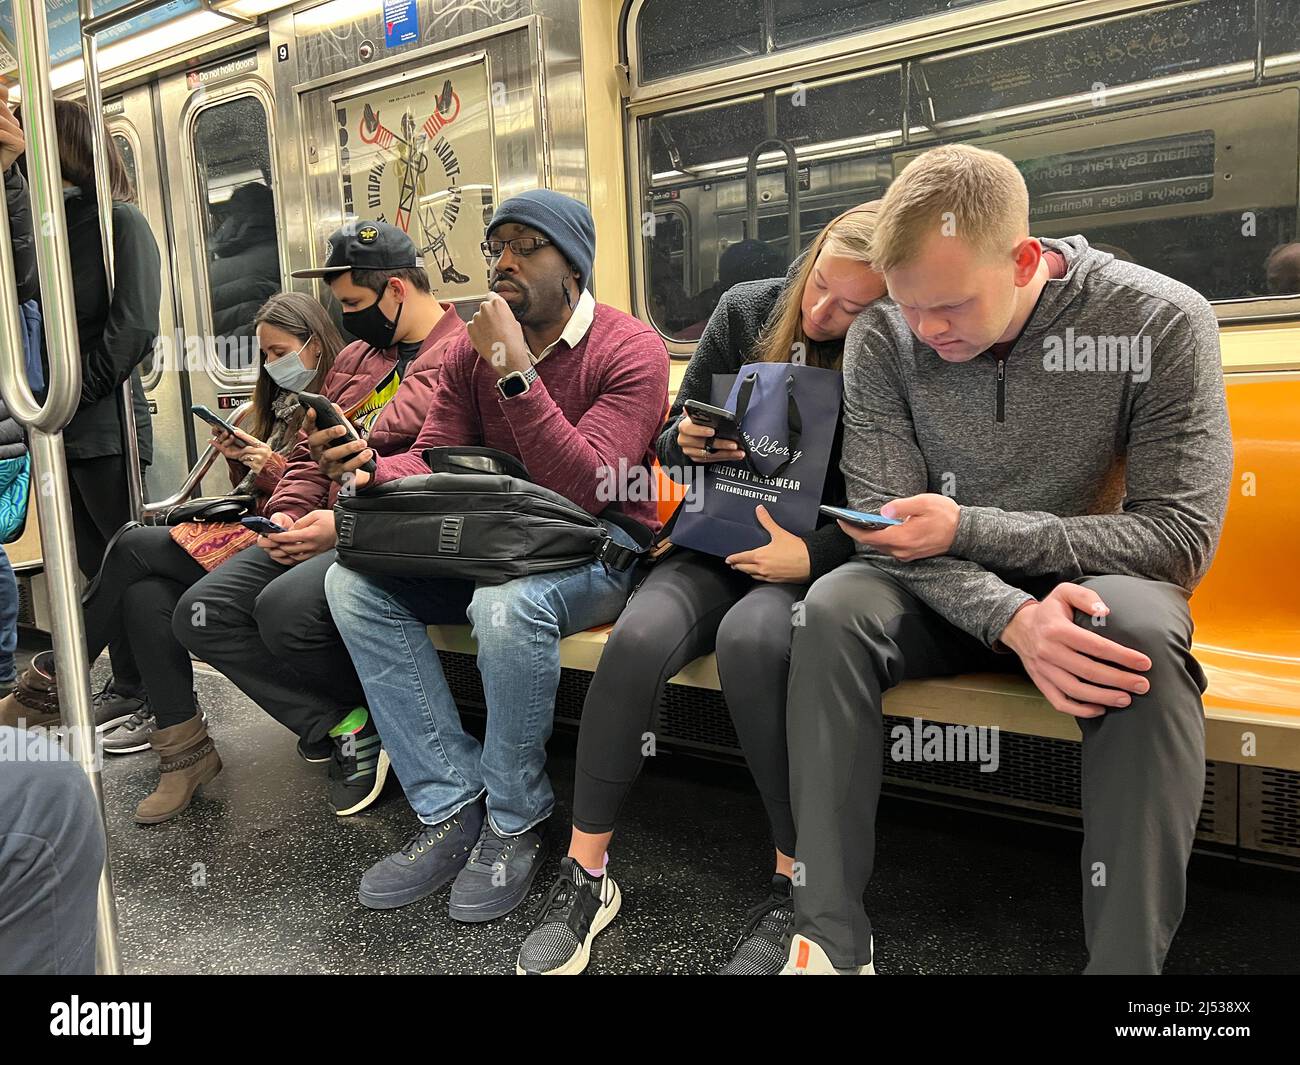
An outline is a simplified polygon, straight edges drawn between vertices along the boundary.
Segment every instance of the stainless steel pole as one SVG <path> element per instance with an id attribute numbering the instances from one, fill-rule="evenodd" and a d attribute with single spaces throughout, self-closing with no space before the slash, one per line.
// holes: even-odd
<path id="1" fill-rule="evenodd" d="M 113 202 L 108 163 L 108 138 L 103 116 L 102 93 L 98 78 L 97 39 L 94 32 L 86 32 L 85 28 L 93 19 L 92 0 L 79 0 L 79 10 L 82 27 L 82 56 L 86 106 L 89 112 L 92 153 L 108 298 L 112 299 L 115 282 L 115 262 L 112 211 Z M 133 374 L 121 386 L 119 396 L 129 503 L 132 520 L 142 520 L 144 510 L 143 487 L 134 407 Z"/>
<path id="2" fill-rule="evenodd" d="M 62 430 L 78 408 L 81 391 L 81 362 L 50 78 L 48 35 L 45 0 L 14 0 L 15 42 L 24 97 L 26 148 L 50 381 L 44 405 L 38 405 L 27 381 L 15 293 L 15 279 L 7 214 L 0 209 L 0 389 L 11 414 L 28 429 L 36 489 L 43 560 L 50 590 L 54 650 L 64 722 L 73 726 L 73 749 L 92 786 L 103 823 L 103 801 L 80 598 L 80 581 L 73 539 L 71 505 Z M 100 973 L 115 974 L 121 972 L 110 858 L 106 854 L 97 900 L 97 962 Z"/>

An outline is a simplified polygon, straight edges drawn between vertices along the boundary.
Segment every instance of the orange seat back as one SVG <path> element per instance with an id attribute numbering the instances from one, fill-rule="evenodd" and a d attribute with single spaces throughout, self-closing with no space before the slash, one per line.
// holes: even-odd
<path id="1" fill-rule="evenodd" d="M 1191 605 L 1196 627 L 1196 645 L 1300 659 L 1300 374 L 1229 374 L 1225 378 L 1234 449 L 1234 468 L 1225 527 L 1211 569 L 1195 591 Z"/>

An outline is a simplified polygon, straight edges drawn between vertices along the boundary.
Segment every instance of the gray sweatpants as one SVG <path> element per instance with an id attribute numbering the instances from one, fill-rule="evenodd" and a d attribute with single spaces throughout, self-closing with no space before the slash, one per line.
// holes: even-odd
<path id="1" fill-rule="evenodd" d="M 93 975 L 95 971 L 96 899 L 105 850 L 102 826 L 91 786 L 80 766 L 45 737 L 6 727 L 0 729 L 0 975 Z"/>
<path id="2" fill-rule="evenodd" d="M 873 869 L 876 815 L 885 751 L 881 693 L 906 679 L 978 671 L 1021 671 L 1016 656 L 996 653 L 950 623 L 865 559 L 855 559 L 814 583 L 805 600 L 803 624 L 795 626 L 787 706 L 791 793 L 797 836 L 796 859 L 803 867 L 795 885 L 796 931 L 820 944 L 837 967 L 871 962 L 871 926 L 862 899 Z M 1122 576 L 1102 576 L 1076 582 L 1095 590 L 1111 610 L 1099 634 L 1145 653 L 1152 661 L 1149 693 L 1096 719 L 1076 719 L 1082 734 L 1082 801 L 1084 836 L 1081 863 L 1084 925 L 1090 973 L 1158 973 L 1184 911 L 1187 867 L 1204 791 L 1204 675 L 1190 652 L 1192 626 L 1185 591 L 1172 585 Z M 1091 626 L 1092 618 L 1076 614 L 1076 623 Z"/>

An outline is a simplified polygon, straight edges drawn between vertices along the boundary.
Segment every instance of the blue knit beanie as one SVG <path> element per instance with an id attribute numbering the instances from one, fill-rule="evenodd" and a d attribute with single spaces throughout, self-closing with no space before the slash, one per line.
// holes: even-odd
<path id="1" fill-rule="evenodd" d="M 521 193 L 502 202 L 495 213 L 487 229 L 487 237 L 499 226 L 506 223 L 516 223 L 529 226 L 550 239 L 578 273 L 581 288 L 589 288 L 595 251 L 594 223 L 589 209 L 579 201 L 549 189 L 536 189 Z"/>

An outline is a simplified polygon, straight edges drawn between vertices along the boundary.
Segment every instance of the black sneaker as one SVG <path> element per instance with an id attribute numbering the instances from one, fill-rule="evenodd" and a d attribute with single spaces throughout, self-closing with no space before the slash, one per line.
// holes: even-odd
<path id="1" fill-rule="evenodd" d="M 309 763 L 317 764 L 331 761 L 335 748 L 335 740 L 328 736 L 309 744 L 300 737 L 295 748 L 299 756 Z"/>
<path id="2" fill-rule="evenodd" d="M 330 768 L 330 802 L 337 816 L 348 816 L 357 813 L 374 803 L 381 793 L 386 782 L 390 764 L 373 721 L 365 707 L 358 707 L 329 732 L 333 746 Z"/>
<path id="3" fill-rule="evenodd" d="M 469 923 L 483 922 L 503 916 L 518 907 L 528 895 L 535 875 L 545 853 L 545 846 L 541 825 L 516 836 L 500 836 L 485 819 L 479 837 L 465 867 L 460 871 L 452 888 L 449 905 L 449 915 L 456 920 Z"/>
<path id="4" fill-rule="evenodd" d="M 417 901 L 435 892 L 453 878 L 463 868 L 478 837 L 486 815 L 484 801 L 480 799 L 464 808 L 451 818 L 434 826 L 424 826 L 397 852 L 376 863 L 364 874 L 359 889 L 359 902 L 371 909 L 394 908 Z"/>
<path id="5" fill-rule="evenodd" d="M 520 949 L 516 970 L 518 975 L 576 975 L 582 973 L 588 964 L 591 944 L 597 934 L 612 922 L 621 907 L 621 892 L 607 871 L 601 878 L 591 877 L 571 856 L 561 859 L 559 875 L 535 911 L 537 921 Z"/>
<path id="6" fill-rule="evenodd" d="M 731 960 L 721 971 L 720 975 L 778 975 L 786 963 L 789 935 L 792 929 L 795 917 L 792 899 L 792 886 L 789 878 L 777 873 L 772 879 L 769 897 L 750 911 L 747 922 L 738 939 Z"/>

